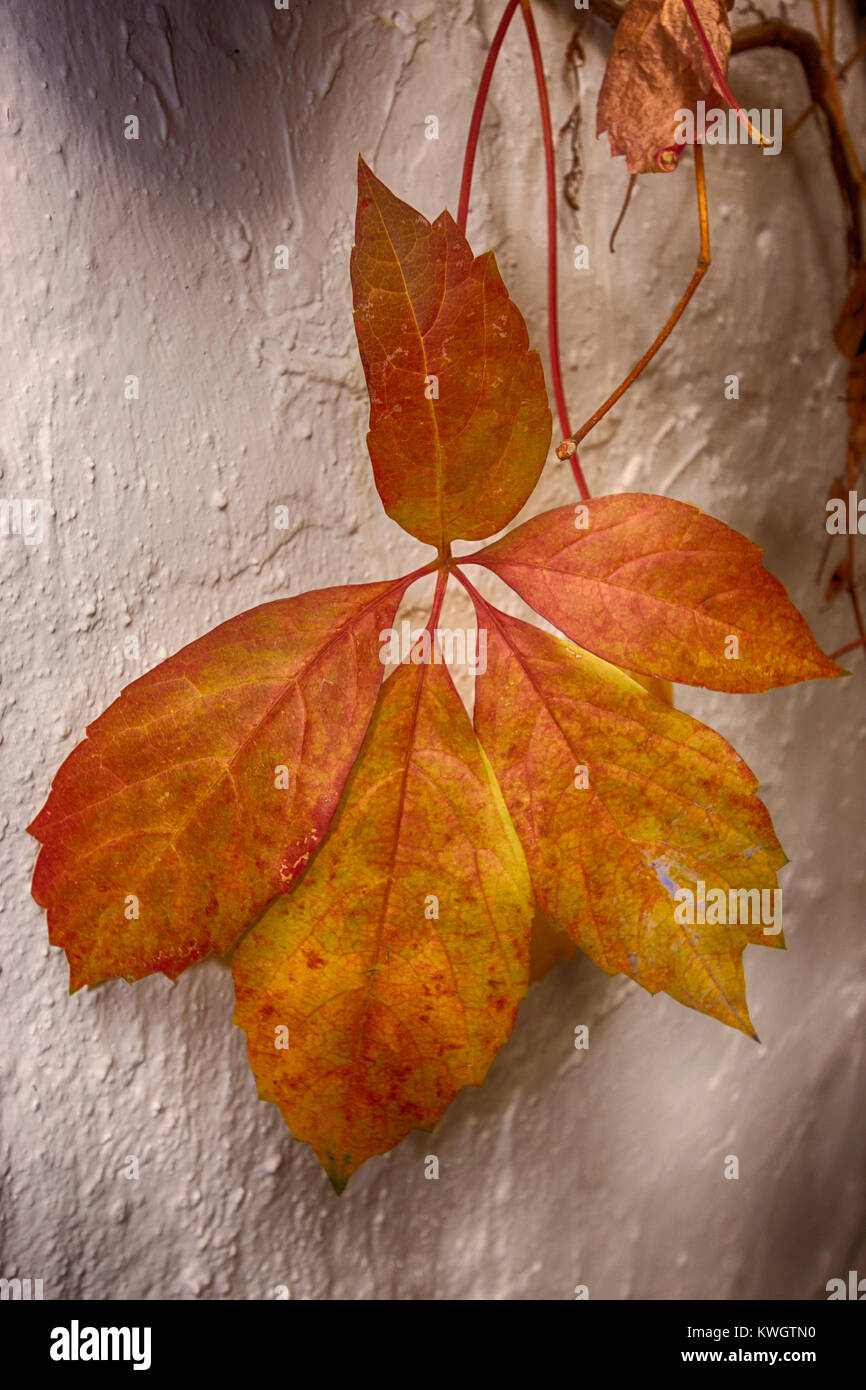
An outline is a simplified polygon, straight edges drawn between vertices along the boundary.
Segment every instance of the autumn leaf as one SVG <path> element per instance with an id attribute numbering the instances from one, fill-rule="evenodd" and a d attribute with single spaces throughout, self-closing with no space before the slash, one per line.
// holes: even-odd
<path id="1" fill-rule="evenodd" d="M 33 880 L 33 896 L 48 912 L 50 942 L 64 948 L 70 961 L 70 990 L 115 976 L 132 980 L 160 971 L 172 979 L 203 955 L 228 952 L 241 932 L 276 894 L 289 889 L 325 832 L 365 732 L 382 678 L 376 634 L 392 622 L 405 584 L 377 583 L 316 591 L 264 605 L 224 623 L 127 687 L 60 767 L 47 802 L 28 830 L 42 843 Z"/>
<path id="2" fill-rule="evenodd" d="M 295 1138 L 311 1144 L 338 1192 L 362 1161 L 397 1144 L 414 1127 L 432 1129 L 462 1085 L 480 1085 L 492 1060 L 511 1032 L 519 999 L 526 993 L 533 908 L 525 859 L 498 789 L 446 667 L 434 664 L 402 666 L 384 684 L 371 729 L 330 836 L 294 892 L 280 897 L 244 940 L 232 960 L 237 1002 L 235 1022 L 247 1032 L 249 1056 L 262 1098 L 277 1103 Z M 288 1047 L 274 1045 L 280 1027 L 288 1029 Z"/>
<path id="3" fill-rule="evenodd" d="M 359 161 L 356 242 L 351 259 L 356 331 L 370 398 L 370 430 L 367 440 L 378 490 L 388 514 L 413 536 L 440 549 L 453 539 L 482 539 L 501 529 L 516 515 L 534 488 L 548 455 L 552 423 L 539 355 L 529 349 L 525 324 L 502 283 L 492 252 L 476 258 L 447 210 L 432 224 L 393 194 Z"/>
<path id="4" fill-rule="evenodd" d="M 763 568 L 759 546 L 689 504 L 648 494 L 620 494 L 542 513 L 472 557 L 502 578 L 542 616 L 575 641 L 609 662 L 648 676 L 730 692 L 757 692 L 803 680 L 845 674 L 820 649 L 780 583 Z"/>
<path id="5" fill-rule="evenodd" d="M 747 539 L 684 503 L 641 495 L 612 496 L 542 514 L 461 562 L 450 555 L 451 538 L 481 539 L 505 527 L 529 496 L 547 454 L 551 424 L 539 361 L 489 255 L 476 258 L 446 212 L 432 225 L 387 190 L 362 163 L 352 272 L 359 342 L 371 399 L 369 450 L 385 510 L 416 538 L 439 549 L 436 561 L 396 580 L 322 590 L 264 605 L 223 624 L 126 688 L 62 765 L 30 832 L 41 842 L 32 894 L 48 912 L 50 941 L 66 950 L 72 989 L 116 976 L 131 980 L 159 971 L 172 978 L 203 955 L 232 951 L 237 1013 L 262 1098 L 276 1103 L 295 1137 L 311 1144 L 338 1192 L 364 1159 L 393 1147 L 414 1127 L 432 1129 L 462 1086 L 479 1085 L 510 1032 L 527 983 L 579 946 L 610 973 L 620 973 L 750 1034 L 741 958 L 746 944 L 781 945 L 756 922 L 751 895 L 773 901 L 782 853 L 752 774 L 723 739 L 671 706 L 669 680 L 745 692 L 838 673 Z M 477 680 L 474 728 L 432 638 L 448 581 L 469 562 L 494 572 L 581 648 L 499 613 L 474 594 L 489 647 Z M 415 579 L 438 569 L 433 613 L 424 634 L 383 685 L 383 659 L 401 599 Z M 677 915 L 691 891 L 706 895 L 696 919 Z M 720 921 L 720 898 L 747 915 Z"/>
<path id="6" fill-rule="evenodd" d="M 597 105 L 597 135 L 608 132 L 612 156 L 625 155 L 629 173 L 671 172 L 677 165 L 676 132 L 684 109 L 695 113 L 699 99 L 709 108 L 728 106 L 683 0 L 630 0 L 616 30 Z M 734 0 L 694 0 L 695 11 L 723 73 L 727 71 L 731 47 L 731 32 L 728 12 Z"/>
<path id="7" fill-rule="evenodd" d="M 741 953 L 748 942 L 780 946 L 782 932 L 764 933 L 764 927 L 729 925 L 729 893 L 776 890 L 776 870 L 786 862 L 766 809 L 754 794 L 758 781 L 726 741 L 700 723 L 658 701 L 617 668 L 553 636 L 496 610 L 476 596 L 479 623 L 487 628 L 488 669 L 476 682 L 475 728 L 493 766 L 527 856 L 537 902 L 544 913 L 608 973 L 628 975 L 653 993 L 663 990 L 678 1001 L 754 1036 L 746 1002 Z M 724 922 L 679 924 L 676 891 L 698 891 L 724 893 Z"/>

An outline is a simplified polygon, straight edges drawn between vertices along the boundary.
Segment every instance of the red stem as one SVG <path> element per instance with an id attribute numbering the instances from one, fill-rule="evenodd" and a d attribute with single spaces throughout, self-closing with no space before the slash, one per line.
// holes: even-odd
<path id="1" fill-rule="evenodd" d="M 427 627 L 432 636 L 438 623 L 448 579 L 449 570 L 440 568 L 438 572 L 435 592 Z"/>
<path id="2" fill-rule="evenodd" d="M 545 153 L 547 218 L 548 318 L 549 351 L 553 390 L 562 437 L 567 439 L 571 434 L 562 378 L 558 327 L 556 178 L 551 117 L 542 56 L 530 0 L 520 0 L 535 72 Z M 576 451 L 571 458 L 572 470 L 583 501 L 588 500 L 590 495 Z"/>
<path id="3" fill-rule="evenodd" d="M 400 588 L 404 590 L 421 578 L 438 570 L 441 568 L 440 559 L 437 559 L 417 568 L 417 569 L 393 581 L 391 587 L 391 591 Z"/>
<path id="4" fill-rule="evenodd" d="M 562 379 L 558 324 L 556 228 L 556 192 L 553 141 L 549 104 L 540 47 L 529 0 L 508 0 L 491 44 L 480 80 L 469 129 L 463 167 L 456 223 L 465 236 L 475 158 L 485 104 L 496 62 L 509 25 L 519 3 L 522 10 L 535 71 L 544 141 L 546 173 L 548 289 L 548 323 L 549 349 L 553 390 L 562 437 L 567 437 L 571 433 Z M 591 496 L 576 452 L 571 459 L 572 470 L 582 498 L 587 501 Z"/>
<path id="5" fill-rule="evenodd" d="M 861 637 L 843 646 L 831 654 L 831 659 L 835 660 L 841 656 L 857 648 L 866 644 L 866 637 Z"/>
<path id="6" fill-rule="evenodd" d="M 520 0 L 509 0 L 496 31 L 480 79 L 467 140 L 456 221 L 459 228 L 465 235 L 475 157 L 484 108 L 497 58 L 506 33 Z"/>
<path id="7" fill-rule="evenodd" d="M 481 618 L 481 610 L 492 615 L 497 612 L 481 595 L 458 566 L 455 566 L 452 571 L 455 577 L 467 592 L 473 603 L 477 616 Z"/>
<path id="8" fill-rule="evenodd" d="M 745 129 L 749 131 L 749 123 L 745 113 L 730 90 L 715 53 L 694 7 L 693 0 L 683 0 L 686 9 L 715 76 L 718 87 L 730 107 L 736 111 L 738 118 Z"/>

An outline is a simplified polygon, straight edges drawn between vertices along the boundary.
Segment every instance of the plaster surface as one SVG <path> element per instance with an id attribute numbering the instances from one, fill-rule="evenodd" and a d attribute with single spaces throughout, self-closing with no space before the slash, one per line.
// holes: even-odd
<path id="1" fill-rule="evenodd" d="M 37 846 L 25 833 L 61 761 L 126 683 L 217 623 L 272 597 L 409 570 L 429 556 L 383 514 L 363 445 L 368 407 L 353 332 L 348 274 L 359 150 L 394 190 L 430 216 L 455 203 L 473 94 L 500 8 L 488 0 L 294 0 L 286 13 L 267 3 L 0 0 L 1 490 L 47 504 L 42 544 L 2 537 L 2 1090 L 0 1274 L 44 1279 L 46 1298 L 270 1299 L 281 1284 L 297 1299 L 570 1299 L 579 1283 L 595 1298 L 823 1298 L 827 1279 L 866 1268 L 864 1085 L 863 655 L 849 657 L 853 677 L 745 698 L 678 689 L 677 704 L 720 729 L 756 771 L 790 863 L 783 872 L 787 953 L 748 950 L 745 970 L 760 1045 L 576 958 L 533 988 L 483 1089 L 463 1091 L 433 1136 L 414 1133 L 389 1157 L 368 1162 L 338 1201 L 308 1147 L 294 1144 L 275 1108 L 257 1101 L 225 963 L 210 960 L 181 977 L 67 993 L 67 967 L 28 891 Z M 817 582 L 828 485 L 845 460 L 844 364 L 830 337 L 846 288 L 841 208 L 817 126 L 810 122 L 778 159 L 741 145 L 707 151 L 714 264 L 664 354 L 588 441 L 583 454 L 591 490 L 650 490 L 689 500 L 753 537 L 828 651 L 856 635 L 844 595 L 830 603 Z M 567 394 L 574 419 L 587 417 L 651 341 L 693 271 L 698 238 L 691 166 L 641 181 L 612 257 L 606 247 L 628 176 L 591 131 L 610 33 L 591 22 L 580 77 L 585 168 L 579 219 L 559 200 L 561 307 Z M 468 230 L 477 251 L 490 246 L 546 360 L 543 167 L 530 62 L 518 19 L 506 44 L 484 123 Z M 745 106 L 782 106 L 790 123 L 806 102 L 804 80 L 790 56 L 763 52 L 734 60 L 731 79 Z M 564 3 L 536 5 L 556 129 L 566 121 L 578 88 L 564 60 L 575 11 Z M 552 460 L 524 515 L 577 499 L 568 468 Z M 856 139 L 866 108 L 862 70 L 845 88 Z M 857 42 L 845 7 L 838 52 Z M 590 1050 L 573 1049 L 577 1023 L 590 1025 Z M 424 1180 L 425 1154 L 439 1156 L 440 1180 Z M 573 270 L 574 245 L 589 247 L 589 270 Z M 290 507 L 290 529 L 273 529 L 276 505 Z M 723 396 L 728 373 L 740 375 L 739 401 Z M 723 1178 L 727 1154 L 739 1156 L 739 1180 Z M 139 1180 L 123 1178 L 127 1155 L 140 1158 Z M 126 116 L 139 117 L 139 140 L 123 138 Z M 439 140 L 424 138 L 427 115 L 439 116 Z M 127 376 L 139 377 L 139 400 L 123 398 Z M 128 635 L 139 640 L 140 661 L 124 657 Z M 289 247 L 289 269 L 273 268 L 280 244 Z M 557 144 L 560 178 L 569 164 L 566 139 Z M 789 15 L 808 25 L 809 6 L 790 4 Z"/>

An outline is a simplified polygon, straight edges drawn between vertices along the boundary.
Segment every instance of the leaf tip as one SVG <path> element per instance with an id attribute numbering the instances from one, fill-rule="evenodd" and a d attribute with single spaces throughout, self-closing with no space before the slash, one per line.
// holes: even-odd
<path id="1" fill-rule="evenodd" d="M 376 185 L 380 183 L 369 164 L 365 160 L 362 154 L 359 152 L 357 165 L 359 189 L 365 186 Z"/>
<path id="2" fill-rule="evenodd" d="M 342 1196 L 348 1184 L 348 1177 L 342 1178 L 338 1177 L 332 1172 L 326 1170 L 329 1181 L 335 1193 L 338 1197 Z"/>
<path id="3" fill-rule="evenodd" d="M 852 673 L 841 666 L 830 657 L 823 653 L 826 665 L 823 674 L 828 678 L 838 678 L 850 676 Z"/>
<path id="4" fill-rule="evenodd" d="M 359 201 L 359 206 L 362 193 L 367 189 L 376 181 L 372 170 L 365 160 L 362 154 L 359 151 L 357 163 L 357 181 Z"/>
<path id="5" fill-rule="evenodd" d="M 74 964 L 70 963 L 68 987 L 68 993 L 70 997 L 77 993 L 88 983 L 84 974 L 77 971 Z"/>

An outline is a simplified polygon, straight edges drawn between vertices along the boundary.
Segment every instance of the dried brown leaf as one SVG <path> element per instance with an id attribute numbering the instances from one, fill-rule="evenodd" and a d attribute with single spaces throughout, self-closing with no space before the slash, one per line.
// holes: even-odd
<path id="1" fill-rule="evenodd" d="M 688 109 L 694 112 L 700 99 L 710 107 L 727 105 L 683 0 L 631 0 L 616 31 L 597 105 L 597 135 L 608 132 L 612 156 L 625 155 L 629 173 L 669 172 L 676 167 L 675 131 L 679 121 L 678 112 Z M 723 72 L 727 70 L 731 46 L 731 32 L 728 12 L 734 0 L 694 0 L 695 10 Z"/>

